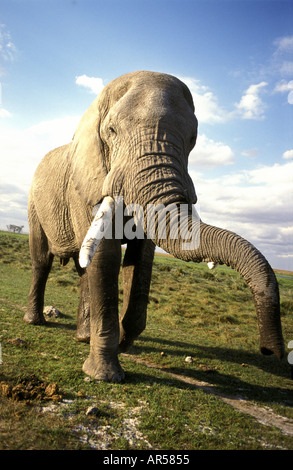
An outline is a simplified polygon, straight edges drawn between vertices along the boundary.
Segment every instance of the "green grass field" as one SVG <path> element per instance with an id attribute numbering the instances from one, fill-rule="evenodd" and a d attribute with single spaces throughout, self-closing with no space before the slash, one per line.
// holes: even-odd
<path id="1" fill-rule="evenodd" d="M 75 449 L 238 450 L 293 449 L 293 382 L 287 357 L 281 361 L 273 356 L 267 357 L 260 355 L 257 321 L 251 292 L 237 273 L 225 267 L 218 267 L 212 271 L 202 264 L 185 263 L 163 255 L 155 256 L 146 329 L 128 354 L 121 355 L 121 362 L 127 376 L 123 384 L 96 383 L 85 381 L 82 365 L 88 354 L 89 345 L 75 340 L 76 318 L 79 293 L 79 281 L 73 262 L 61 268 L 57 258 L 47 284 L 45 305 L 52 305 L 62 312 L 59 318 L 49 318 L 46 326 L 32 326 L 23 322 L 31 276 L 27 236 L 0 232 L 0 311 L 0 337 L 2 357 L 0 368 L 0 449 L 16 450 L 21 449 Z M 280 290 L 282 323 L 286 346 L 293 338 L 293 273 L 277 272 Z M 29 390 L 34 380 L 41 384 L 56 384 L 59 396 L 32 395 Z M 15 393 L 26 383 L 26 393 Z M 185 362 L 186 356 L 191 356 L 192 362 Z"/>

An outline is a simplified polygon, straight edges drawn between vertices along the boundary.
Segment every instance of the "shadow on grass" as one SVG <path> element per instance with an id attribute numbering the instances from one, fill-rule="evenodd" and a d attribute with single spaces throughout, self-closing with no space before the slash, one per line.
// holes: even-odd
<path id="1" fill-rule="evenodd" d="M 136 343 L 131 350 L 131 354 L 138 356 L 143 353 L 148 353 L 152 352 L 159 353 L 161 349 L 154 346 L 148 346 L 147 343 L 156 343 L 162 345 L 165 354 L 175 358 L 177 356 L 181 358 L 190 355 L 190 347 L 194 352 L 194 356 L 197 360 L 194 368 L 190 367 L 181 367 L 163 366 L 163 371 L 187 377 L 210 384 L 215 388 L 215 392 L 220 391 L 221 393 L 245 396 L 246 398 L 260 400 L 266 402 L 274 402 L 282 404 L 286 403 L 287 406 L 293 406 L 292 394 L 292 390 L 283 387 L 273 386 L 266 376 L 266 382 L 261 384 L 250 383 L 231 370 L 231 374 L 224 373 L 214 369 L 212 365 L 209 371 L 204 371 L 200 369 L 199 364 L 211 365 L 208 361 L 217 360 L 223 363 L 239 364 L 240 368 L 243 363 L 248 367 L 255 367 L 268 373 L 282 378 L 290 380 L 291 368 L 286 359 L 280 360 L 274 356 L 264 356 L 259 353 L 251 353 L 247 351 L 227 348 L 204 346 L 155 338 L 141 337 L 144 345 L 140 347 Z M 254 372 L 251 370 L 253 376 L 252 381 L 260 381 L 263 377 L 256 377 Z M 182 384 L 179 379 L 180 387 L 185 387 L 191 386 L 187 384 Z M 162 379 L 165 385 L 168 381 Z M 128 373 L 127 377 L 132 380 Z M 158 364 L 158 368 L 162 367 Z"/>
<path id="2" fill-rule="evenodd" d="M 171 356 L 189 356 L 191 348 L 194 352 L 194 357 L 199 360 L 205 361 L 217 359 L 223 362 L 229 362 L 239 364 L 246 364 L 255 366 L 267 372 L 283 377 L 288 378 L 289 365 L 287 362 L 286 358 L 279 360 L 275 355 L 265 356 L 260 353 L 252 353 L 246 350 L 227 348 L 198 345 L 194 343 L 187 343 L 180 341 L 175 341 L 157 338 L 143 336 L 138 339 L 145 343 L 157 343 L 161 345 L 165 353 Z M 138 355 L 141 352 L 158 352 L 158 348 L 153 346 L 144 345 L 140 347 L 136 343 L 134 347 Z"/>
<path id="3" fill-rule="evenodd" d="M 77 326 L 76 323 L 61 323 L 59 320 L 58 322 L 50 321 L 46 320 L 46 324 L 42 325 L 41 326 L 45 328 L 60 329 L 65 329 L 73 331 L 76 330 Z"/>
<path id="4" fill-rule="evenodd" d="M 126 382 L 134 384 L 151 384 L 155 383 L 159 385 L 173 389 L 175 387 L 180 390 L 193 389 L 201 390 L 209 395 L 221 397 L 229 397 L 241 400 L 246 400 L 260 402 L 269 404 L 273 403 L 293 408 L 292 391 L 282 389 L 277 387 L 250 384 L 237 377 L 219 373 L 215 371 L 209 375 L 209 382 L 212 386 L 199 386 L 195 384 L 184 382 L 174 376 L 168 377 L 160 377 L 139 372 L 126 371 Z M 173 368 L 171 369 L 163 369 L 166 373 L 170 372 L 176 374 L 196 378 L 196 380 L 207 380 L 206 376 L 202 377 L 200 373 L 197 376 L 196 372 L 187 373 L 186 369 Z"/>

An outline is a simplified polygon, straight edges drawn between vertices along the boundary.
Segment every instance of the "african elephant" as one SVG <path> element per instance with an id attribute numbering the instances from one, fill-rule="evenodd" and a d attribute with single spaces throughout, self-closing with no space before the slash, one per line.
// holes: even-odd
<path id="1" fill-rule="evenodd" d="M 263 255 L 249 242 L 232 232 L 199 222 L 192 216 L 192 208 L 197 199 L 193 184 L 188 172 L 188 155 L 196 143 L 197 125 L 192 96 L 186 85 L 173 76 L 154 72 L 140 71 L 124 75 L 108 84 L 84 114 L 71 142 L 48 153 L 38 166 L 32 184 L 29 199 L 30 250 L 32 261 L 32 282 L 24 321 L 34 324 L 44 323 L 43 308 L 45 286 L 54 256 L 58 256 L 63 264 L 73 257 L 80 279 L 80 299 L 77 322 L 77 339 L 90 342 L 90 351 L 82 370 L 94 379 L 119 382 L 125 377 L 118 359 L 119 352 L 125 352 L 146 326 L 146 315 L 155 245 L 172 255 L 185 261 L 218 263 L 230 266 L 241 274 L 252 291 L 255 303 L 259 328 L 261 353 L 283 357 L 284 349 L 280 318 L 278 285 L 273 271 Z M 124 209 L 132 204 L 142 208 L 145 214 L 150 205 L 167 205 L 173 209 L 168 212 L 166 236 L 160 236 L 157 224 L 150 236 L 134 237 L 117 237 L 115 223 L 110 225 L 110 236 L 102 236 L 96 244 L 95 235 L 87 235 L 88 229 L 95 231 L 96 215 L 92 229 L 93 208 L 103 201 L 104 207 L 98 217 L 103 226 L 105 216 L 112 220 L 116 200 L 122 198 Z M 118 308 L 118 278 L 121 261 L 121 243 L 127 245 L 122 267 L 123 289 L 123 306 L 119 321 Z M 170 237 L 172 227 L 178 219 L 177 208 L 182 204 L 188 209 L 180 219 L 178 237 Z M 183 248 L 184 240 L 189 239 L 194 229 L 200 235 L 199 243 L 193 248 Z M 129 213 L 123 214 L 120 224 L 129 222 Z M 78 261 L 81 247 L 86 260 Z"/>

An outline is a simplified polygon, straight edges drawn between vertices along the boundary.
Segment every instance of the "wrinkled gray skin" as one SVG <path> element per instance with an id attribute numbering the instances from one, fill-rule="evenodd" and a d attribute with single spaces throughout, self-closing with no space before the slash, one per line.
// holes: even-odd
<path id="1" fill-rule="evenodd" d="M 30 244 L 32 263 L 32 281 L 25 321 L 34 324 L 44 323 L 43 310 L 45 286 L 54 255 L 59 257 L 64 265 L 71 256 L 75 261 L 81 285 L 77 327 L 77 339 L 86 341 L 90 340 L 90 353 L 83 366 L 84 373 L 99 380 L 120 382 L 125 377 L 117 354 L 127 350 L 145 327 L 148 297 L 155 244 L 178 258 L 193 262 L 210 261 L 231 266 L 242 275 L 250 288 L 254 297 L 259 327 L 261 352 L 282 357 L 284 350 L 280 319 L 278 287 L 274 273 L 263 255 L 251 244 L 234 233 L 201 223 L 200 248 L 190 251 L 182 251 L 180 239 L 133 240 L 128 242 L 122 269 L 123 281 L 123 305 L 119 326 L 118 305 L 118 277 L 121 260 L 121 240 L 102 240 L 90 266 L 84 270 L 79 266 L 78 259 L 80 247 L 93 218 L 91 209 L 106 196 L 124 196 L 124 204 L 137 203 L 146 208 L 148 203 L 187 203 L 191 206 L 196 200 L 195 191 L 187 170 L 188 156 L 196 141 L 197 124 L 191 95 L 186 85 L 173 76 L 150 72 L 136 72 L 122 76 L 108 84 L 83 116 L 72 142 L 47 154 L 37 168 L 30 192 L 29 205 Z"/>

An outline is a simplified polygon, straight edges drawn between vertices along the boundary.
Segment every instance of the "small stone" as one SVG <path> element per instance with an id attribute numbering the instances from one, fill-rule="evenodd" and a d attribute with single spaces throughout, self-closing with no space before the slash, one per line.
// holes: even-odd
<path id="1" fill-rule="evenodd" d="M 97 416 L 99 412 L 98 408 L 95 406 L 91 406 L 87 409 L 86 413 L 87 417 L 89 415 L 93 415 Z"/>
<path id="2" fill-rule="evenodd" d="M 193 361 L 193 358 L 190 356 L 188 356 L 185 358 L 185 362 L 190 363 L 194 362 Z"/>
<path id="3" fill-rule="evenodd" d="M 52 306 L 46 306 L 44 309 L 44 314 L 49 317 L 53 317 L 56 318 L 60 317 L 61 314 L 59 310 Z"/>

